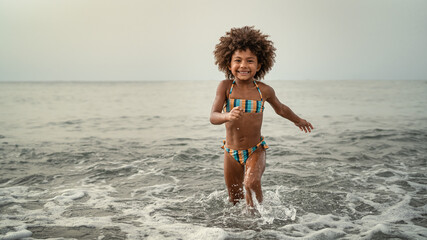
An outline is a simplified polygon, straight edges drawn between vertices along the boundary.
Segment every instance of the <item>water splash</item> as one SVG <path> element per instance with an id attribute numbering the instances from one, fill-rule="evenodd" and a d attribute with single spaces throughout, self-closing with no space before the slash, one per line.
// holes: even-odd
<path id="1" fill-rule="evenodd" d="M 264 199 L 262 203 L 259 203 L 256 198 L 255 193 L 251 190 L 252 195 L 252 199 L 254 203 L 254 207 L 262 220 L 262 224 L 273 224 L 274 221 L 289 221 L 287 220 L 296 221 L 296 209 L 291 205 L 288 207 L 285 206 L 280 199 L 281 194 L 279 193 L 280 186 L 276 188 L 276 191 L 266 191 L 264 194 Z"/>

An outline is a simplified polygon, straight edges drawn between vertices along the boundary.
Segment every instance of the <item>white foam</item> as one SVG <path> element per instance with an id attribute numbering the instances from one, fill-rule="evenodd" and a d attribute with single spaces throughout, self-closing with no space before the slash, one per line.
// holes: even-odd
<path id="1" fill-rule="evenodd" d="M 62 204 L 68 203 L 73 201 L 84 197 L 85 195 L 85 191 L 73 189 L 66 189 L 68 190 L 64 190 L 62 194 L 59 196 L 54 197 L 53 200 L 61 203 Z"/>
<path id="2" fill-rule="evenodd" d="M 26 201 L 22 198 L 29 195 L 34 197 L 34 193 L 30 193 L 28 187 L 24 186 L 14 186 L 12 187 L 0 188 L 0 206 L 2 206 L 11 203 L 19 203 L 24 202 Z"/>
<path id="3" fill-rule="evenodd" d="M 181 181 L 179 179 L 173 176 L 168 176 L 174 180 L 175 184 L 179 183 Z"/>
<path id="4" fill-rule="evenodd" d="M 393 205 L 380 206 L 379 209 L 381 213 L 378 215 L 368 215 L 359 220 L 361 225 L 364 226 L 364 230 L 362 236 L 368 237 L 377 232 L 382 232 L 386 234 L 390 232 L 389 225 L 400 221 L 407 222 L 411 222 L 411 219 L 416 218 L 423 218 L 419 211 L 416 210 L 409 205 L 411 197 L 407 195 L 402 198 L 402 200 Z M 417 232 L 417 229 L 421 227 L 415 225 L 411 225 L 411 232 Z M 398 232 L 393 234 L 401 234 L 399 230 Z"/>
<path id="5" fill-rule="evenodd" d="M 213 200 L 215 201 L 219 199 L 221 199 L 225 192 L 224 190 L 222 191 L 214 190 L 216 191 L 211 192 L 207 197 L 203 197 L 198 200 L 195 201 L 206 201 L 208 202 Z"/>
<path id="6" fill-rule="evenodd" d="M 25 224 L 24 226 L 15 227 L 15 231 L 13 232 L 8 232 L 5 236 L 1 237 L 0 238 L 0 239 L 5 240 L 13 240 L 18 239 L 27 238 L 32 236 L 32 232 L 26 229 L 26 228 Z"/>
<path id="7" fill-rule="evenodd" d="M 303 237 L 305 239 L 336 239 L 342 237 L 347 233 L 343 229 L 355 227 L 348 217 L 341 217 L 330 214 L 324 215 L 320 215 L 312 213 L 308 213 L 308 214 L 301 216 L 298 223 L 290 224 L 284 226 L 278 229 L 285 231 L 293 236 L 293 237 L 287 235 L 282 238 L 291 239 Z"/>
<path id="8" fill-rule="evenodd" d="M 380 233 L 389 234 L 390 232 L 390 228 L 384 224 L 380 223 L 382 224 L 377 224 L 374 226 L 369 230 L 363 233 L 362 232 L 363 239 L 371 239 L 375 233 Z"/>
<path id="9" fill-rule="evenodd" d="M 409 206 L 409 201 L 410 203 L 411 197 L 409 196 L 405 196 L 401 201 L 394 205 L 390 206 L 385 206 L 379 205 L 378 209 L 382 210 L 380 215 L 368 215 L 364 217 L 361 219 L 362 221 L 389 222 L 394 222 L 402 220 L 408 220 L 416 214 Z"/>
<path id="10" fill-rule="evenodd" d="M 226 239 L 228 235 L 223 229 L 217 228 L 201 228 L 199 227 L 196 231 L 195 233 L 188 233 L 187 236 L 184 236 L 184 239 L 188 238 L 189 239 L 193 239 L 198 240 L 202 239 L 207 240 L 209 239 L 216 240 Z"/>
<path id="11" fill-rule="evenodd" d="M 166 184 L 161 184 L 155 185 L 145 186 L 137 189 L 132 192 L 132 197 L 135 197 L 141 194 L 142 192 L 144 195 L 148 195 L 159 194 L 163 192 L 172 192 L 175 190 L 176 186 L 175 184 L 165 183 Z"/>
<path id="12" fill-rule="evenodd" d="M 226 190 L 216 190 L 207 194 L 199 193 L 192 196 L 184 196 L 162 197 L 167 194 L 185 185 L 177 185 L 179 180 L 175 180 L 168 183 L 142 187 L 133 191 L 131 199 L 116 198 L 117 191 L 113 186 L 97 182 L 93 184 L 84 184 L 88 181 L 81 180 L 76 188 L 50 190 L 50 194 L 58 195 L 48 200 L 43 209 L 28 210 L 18 204 L 7 208 L 15 212 L 10 215 L 2 215 L 2 221 L 7 218 L 8 226 L 19 226 L 24 224 L 24 219 L 29 219 L 38 224 L 48 226 L 63 226 L 67 227 L 88 226 L 99 228 L 112 227 L 118 227 L 131 239 L 205 239 L 248 238 L 258 236 L 259 233 L 248 230 L 243 231 L 239 228 L 224 229 L 199 226 L 189 216 L 187 224 L 168 214 L 172 206 L 191 203 L 207 206 L 232 218 L 248 217 L 241 214 L 245 204 L 238 204 L 235 208 L 228 204 Z M 372 207 L 376 215 L 367 215 L 360 219 L 350 219 L 350 216 L 337 216 L 332 214 L 322 215 L 312 213 L 298 212 L 298 220 L 296 208 L 283 202 L 283 195 L 296 190 L 280 186 L 273 186 L 264 191 L 264 200 L 261 205 L 254 200 L 261 216 L 251 221 L 262 228 L 264 224 L 278 224 L 274 220 L 287 220 L 286 225 L 269 231 L 268 236 L 276 236 L 281 239 L 295 239 L 299 238 L 310 239 L 334 239 L 342 237 L 348 229 L 353 233 L 346 235 L 350 238 L 357 236 L 369 239 L 379 233 L 389 234 L 393 236 L 411 239 L 416 239 L 425 236 L 425 228 L 410 223 L 413 218 L 422 218 L 422 213 L 426 207 L 416 208 L 410 206 L 411 195 L 403 196 L 396 194 L 393 199 L 384 203 L 375 202 L 378 194 L 367 192 L 355 192 L 347 194 L 346 203 L 353 213 L 357 213 L 357 205 L 363 203 Z M 65 217 L 61 215 L 75 202 L 85 196 L 84 200 L 77 203 L 83 207 L 102 209 L 112 214 L 108 216 L 97 216 Z M 28 187 L 13 187 L 6 189 L 0 189 L 0 198 L 10 202 L 27 202 L 26 195 L 37 196 L 44 192 L 28 192 Z M 8 237 L 23 236 L 30 233 L 23 229 L 8 233 Z M 396 184 L 383 189 L 396 193 L 401 191 Z M 131 220 L 121 222 L 113 221 L 115 217 L 129 218 Z M 409 182 L 415 189 L 422 189 L 426 186 Z M 396 227 L 397 221 L 403 221 L 408 224 L 400 224 Z M 151 169 L 153 175 L 160 171 Z M 111 213 L 111 208 L 118 211 Z"/>
<path id="13" fill-rule="evenodd" d="M 223 229 L 219 228 L 215 228 L 203 227 L 195 225 L 182 223 L 175 223 L 171 224 L 166 224 L 156 225 L 156 231 L 162 231 L 167 232 L 169 236 L 162 237 L 162 239 L 181 239 L 198 240 L 202 239 L 205 240 L 218 240 L 225 239 L 229 236 Z"/>
<path id="14" fill-rule="evenodd" d="M 110 193 L 116 191 L 110 185 L 93 185 L 89 184 L 76 189 L 65 189 L 60 191 L 59 195 L 47 201 L 44 205 L 44 209 L 30 211 L 25 215 L 33 215 L 33 218 L 37 219 L 41 222 L 47 221 L 53 223 L 54 225 L 67 226 L 78 226 L 82 225 L 103 227 L 104 226 L 111 226 L 111 216 L 103 217 L 80 217 L 66 218 L 62 216 L 66 209 L 68 207 L 72 205 L 74 201 L 82 198 L 87 195 L 89 198 L 85 201 L 85 205 L 89 208 L 106 209 L 107 211 L 109 207 L 114 202 L 114 198 L 108 196 Z M 46 219 L 39 218 L 41 217 Z"/>
<path id="15" fill-rule="evenodd" d="M 166 216 L 161 212 L 167 208 L 184 202 L 191 201 L 199 204 L 210 199 L 217 199 L 220 194 L 223 198 L 224 192 L 219 192 L 215 191 L 201 201 L 198 202 L 194 197 L 188 197 L 180 199 L 172 198 L 160 198 L 156 200 L 152 199 L 153 200 L 152 204 L 127 206 L 127 210 L 121 210 L 126 214 L 131 214 L 141 216 L 138 220 L 142 223 L 142 228 L 138 228 L 121 225 L 122 230 L 126 232 L 129 239 L 198 239 L 196 240 L 202 239 L 206 240 L 213 239 L 226 239 L 228 235 L 225 230 L 220 228 L 199 226 L 194 224 L 189 223 L 177 222 L 174 218 Z M 169 190 L 171 186 L 170 184 L 161 184 L 159 185 L 151 186 L 151 188 L 142 188 L 142 190 L 146 190 L 150 193 L 155 193 L 154 188 L 162 188 L 158 191 Z"/>
<path id="16" fill-rule="evenodd" d="M 408 181 L 408 184 L 412 187 L 416 189 L 418 191 L 427 190 L 427 186 L 426 184 L 422 184 L 414 182 Z"/>
<path id="17" fill-rule="evenodd" d="M 306 235 L 306 236 L 303 238 L 308 240 L 312 239 L 314 240 L 323 239 L 337 239 L 342 237 L 346 235 L 346 233 L 340 230 L 328 228 L 325 228 L 311 233 Z"/>
<path id="18" fill-rule="evenodd" d="M 141 169 L 140 168 L 137 172 L 137 173 L 134 174 L 127 177 L 127 179 L 131 180 L 137 178 L 137 177 L 145 175 L 145 171 Z"/>
<path id="19" fill-rule="evenodd" d="M 278 187 L 275 192 L 271 191 L 265 191 L 263 201 L 261 205 L 257 200 L 254 192 L 252 190 L 252 200 L 256 209 L 257 209 L 261 216 L 263 220 L 263 224 L 272 224 L 276 218 L 276 220 L 289 220 L 295 221 L 296 217 L 296 209 L 292 205 L 288 207 L 284 206 L 280 199 L 281 193 L 278 191 L 282 188 Z"/>

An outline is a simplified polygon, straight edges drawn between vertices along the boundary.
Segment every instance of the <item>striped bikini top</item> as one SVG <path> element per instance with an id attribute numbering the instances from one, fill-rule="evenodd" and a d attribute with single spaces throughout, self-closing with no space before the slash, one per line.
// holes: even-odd
<path id="1" fill-rule="evenodd" d="M 260 101 L 256 100 L 236 99 L 230 98 L 235 82 L 234 80 L 230 89 L 229 96 L 229 97 L 226 101 L 224 108 L 225 113 L 226 112 L 230 112 L 234 107 L 240 106 L 243 110 L 244 112 L 249 113 L 258 113 L 263 112 L 264 108 L 264 104 L 261 91 L 260 90 L 256 82 L 257 81 L 253 81 L 260 95 L 261 99 Z"/>

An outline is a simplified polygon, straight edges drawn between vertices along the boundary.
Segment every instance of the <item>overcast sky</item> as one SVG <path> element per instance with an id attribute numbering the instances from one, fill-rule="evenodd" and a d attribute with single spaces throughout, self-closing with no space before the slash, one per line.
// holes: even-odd
<path id="1" fill-rule="evenodd" d="M 232 27 L 254 26 L 270 36 L 277 49 L 276 63 L 271 72 L 266 75 L 265 80 L 329 80 L 363 79 L 367 80 L 384 79 L 427 79 L 427 0 L 253 0 L 237 1 L 215 0 L 19 0 L 0 0 L 0 81 L 122 81 L 153 80 L 223 80 L 225 75 L 216 69 L 212 52 L 220 37 Z"/>

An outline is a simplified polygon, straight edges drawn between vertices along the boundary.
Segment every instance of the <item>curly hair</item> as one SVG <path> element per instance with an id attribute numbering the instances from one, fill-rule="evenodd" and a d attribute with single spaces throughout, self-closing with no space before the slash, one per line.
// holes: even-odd
<path id="1" fill-rule="evenodd" d="M 263 79 L 266 73 L 270 71 L 275 61 L 275 48 L 272 41 L 267 39 L 270 36 L 262 34 L 259 30 L 254 29 L 254 26 L 247 26 L 240 28 L 233 28 L 218 40 L 221 40 L 215 47 L 214 53 L 215 59 L 215 63 L 220 71 L 224 72 L 227 79 L 235 79 L 229 68 L 232 56 L 235 51 L 244 51 L 248 49 L 256 56 L 258 61 L 261 65 L 260 69 L 254 76 L 255 80 L 259 80 Z"/>

